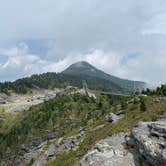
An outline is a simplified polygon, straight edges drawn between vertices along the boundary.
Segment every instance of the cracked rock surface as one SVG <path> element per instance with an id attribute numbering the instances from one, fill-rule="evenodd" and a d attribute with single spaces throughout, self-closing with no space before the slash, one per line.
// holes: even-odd
<path id="1" fill-rule="evenodd" d="M 133 154 L 126 149 L 124 143 L 125 145 L 125 137 L 126 133 L 121 133 L 117 135 L 114 135 L 98 142 L 94 148 L 88 152 L 88 154 L 84 156 L 84 158 L 80 161 L 79 166 L 123 166 L 135 166 L 135 160 Z"/>
<path id="2" fill-rule="evenodd" d="M 135 141 L 140 154 L 146 159 L 149 164 L 156 166 L 165 166 L 166 164 L 166 119 L 164 119 L 159 121 L 153 122 L 142 122 L 137 125 L 132 131 L 131 136 Z"/>

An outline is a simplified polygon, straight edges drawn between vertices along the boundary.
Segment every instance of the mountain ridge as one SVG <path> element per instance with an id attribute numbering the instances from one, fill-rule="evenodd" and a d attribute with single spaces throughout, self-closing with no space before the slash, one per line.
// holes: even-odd
<path id="1" fill-rule="evenodd" d="M 128 89 L 128 90 L 132 91 L 131 87 L 133 90 L 137 90 L 137 89 L 141 90 L 145 88 L 146 87 L 146 83 L 141 81 L 133 81 L 128 79 L 124 79 L 108 74 L 103 71 L 99 69 L 98 69 L 87 62 L 85 61 L 80 61 L 71 65 L 66 69 L 62 72 L 63 74 L 74 75 L 85 75 L 97 77 L 103 79 L 108 80 L 116 84 L 122 88 Z"/>
<path id="2" fill-rule="evenodd" d="M 64 88 L 67 86 L 75 86 L 79 88 L 83 88 L 83 82 L 87 83 L 89 89 L 96 90 L 105 91 L 109 92 L 125 94 L 129 94 L 136 90 L 138 87 L 140 91 L 144 89 L 146 83 L 127 80 L 126 80 L 113 76 L 110 75 L 98 69 L 87 62 L 83 61 L 80 61 L 69 66 L 67 69 L 60 73 L 51 72 L 40 74 L 35 74 L 29 77 L 19 79 L 13 82 L 10 82 L 0 83 L 0 92 L 7 93 L 13 92 L 13 91 L 17 93 L 27 93 L 27 92 L 37 88 L 38 89 L 47 89 L 60 88 Z"/>

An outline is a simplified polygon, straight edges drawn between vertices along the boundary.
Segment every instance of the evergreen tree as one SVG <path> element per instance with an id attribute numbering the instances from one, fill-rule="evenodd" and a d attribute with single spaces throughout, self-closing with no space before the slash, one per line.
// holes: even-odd
<path id="1" fill-rule="evenodd" d="M 141 98 L 140 103 L 140 110 L 144 112 L 145 111 L 147 110 L 144 98 Z"/>

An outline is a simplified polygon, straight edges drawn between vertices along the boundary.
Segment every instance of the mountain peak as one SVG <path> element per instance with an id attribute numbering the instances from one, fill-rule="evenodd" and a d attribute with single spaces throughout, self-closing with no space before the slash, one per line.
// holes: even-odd
<path id="1" fill-rule="evenodd" d="M 68 74 L 72 74 L 76 73 L 74 74 L 79 73 L 80 75 L 80 71 L 83 75 L 84 74 L 91 72 L 94 72 L 98 70 L 98 69 L 93 66 L 87 62 L 85 61 L 79 61 L 71 65 L 64 71 L 63 72 L 63 73 Z"/>
<path id="2" fill-rule="evenodd" d="M 92 65 L 85 61 L 79 61 L 75 63 L 70 66 L 71 67 L 76 67 L 80 68 L 85 67 L 89 67 L 94 68 Z"/>
<path id="3" fill-rule="evenodd" d="M 98 69 L 89 63 L 85 61 L 79 61 L 71 65 L 65 70 L 61 73 L 73 75 L 85 75 L 98 77 L 102 76 L 101 77 L 106 74 L 107 73 L 105 73 L 102 71 Z"/>
<path id="4" fill-rule="evenodd" d="M 86 78 L 88 76 L 94 78 L 92 79 L 96 78 L 101 79 L 106 81 L 106 80 L 110 82 L 115 84 L 124 89 L 131 90 L 133 90 L 133 85 L 135 85 L 136 90 L 137 88 L 142 90 L 145 86 L 145 83 L 143 82 L 127 80 L 116 77 L 108 74 L 103 71 L 98 69 L 87 62 L 85 61 L 81 61 L 77 62 L 68 67 L 68 68 L 61 73 L 71 75 L 77 76 L 81 76 Z"/>

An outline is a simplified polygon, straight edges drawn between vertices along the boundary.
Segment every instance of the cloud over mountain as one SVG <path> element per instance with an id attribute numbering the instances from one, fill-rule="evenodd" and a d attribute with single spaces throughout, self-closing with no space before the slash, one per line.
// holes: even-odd
<path id="1" fill-rule="evenodd" d="M 166 66 L 165 43 L 166 37 L 165 24 L 166 16 L 165 12 L 166 4 L 165 0 L 142 0 L 138 1 L 134 0 L 104 0 L 106 1 L 95 0 L 89 1 L 73 0 L 69 1 L 65 0 L 40 0 L 32 1 L 18 0 L 12 1 L 6 0 L 1 3 L 0 10 L 0 22 L 1 26 L 0 31 L 0 81 L 12 80 L 25 75 L 49 71 L 61 71 L 69 65 L 79 60 L 85 60 L 102 69 L 111 74 L 130 79 L 137 79 L 157 83 L 166 82 L 165 72 Z"/>

